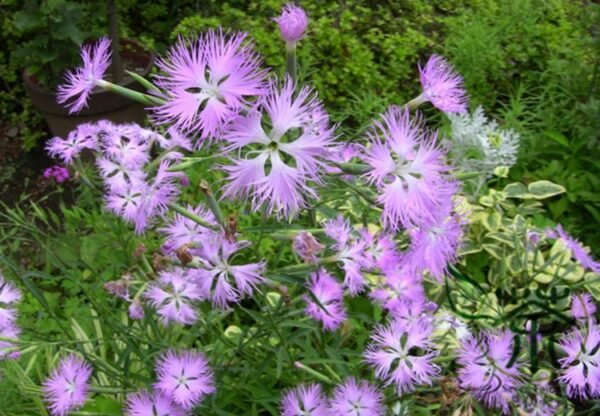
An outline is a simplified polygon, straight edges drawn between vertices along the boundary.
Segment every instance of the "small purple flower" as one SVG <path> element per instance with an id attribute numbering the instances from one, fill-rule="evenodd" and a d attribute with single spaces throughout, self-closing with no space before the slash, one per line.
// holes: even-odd
<path id="1" fill-rule="evenodd" d="M 10 305 L 17 302 L 21 299 L 22 295 L 19 289 L 14 286 L 15 285 L 5 279 L 4 277 L 0 272 L 0 304 Z"/>
<path id="2" fill-rule="evenodd" d="M 19 357 L 20 353 L 19 351 L 10 351 L 17 346 L 12 340 L 17 341 L 21 334 L 21 329 L 13 323 L 9 322 L 5 322 L 4 324 L 0 324 L 0 337 L 4 338 L 6 339 L 0 340 L 0 360 L 5 359 L 15 359 Z"/>
<path id="3" fill-rule="evenodd" d="M 430 321 L 425 319 L 421 319 L 411 322 L 393 320 L 389 325 L 377 327 L 371 337 L 373 342 L 367 349 L 365 356 L 366 361 L 375 369 L 377 378 L 383 380 L 386 385 L 394 385 L 399 395 L 414 390 L 416 386 L 424 384 L 431 385 L 433 380 L 439 374 L 440 368 L 432 362 L 438 353 L 433 350 L 432 336 L 433 327 Z"/>
<path id="4" fill-rule="evenodd" d="M 404 269 L 399 268 L 386 270 L 383 275 L 383 281 L 368 295 L 393 315 L 397 316 L 408 307 L 411 309 L 417 310 L 416 306 L 424 302 L 425 296 L 422 282 L 415 274 L 409 273 Z"/>
<path id="5" fill-rule="evenodd" d="M 570 332 L 564 335 L 559 343 L 567 355 L 559 360 L 562 368 L 562 375 L 556 380 L 560 383 L 566 385 L 568 396 L 574 398 L 578 397 L 584 400 L 600 397 L 600 326 L 591 320 L 588 320 L 585 325 L 579 328 L 575 328 Z"/>
<path id="6" fill-rule="evenodd" d="M 349 378 L 341 385 L 336 387 L 333 392 L 333 396 L 330 400 L 329 405 L 331 415 L 358 416 L 383 416 L 385 412 L 383 405 L 383 395 L 374 387 L 365 380 L 358 381 L 353 378 Z"/>
<path id="7" fill-rule="evenodd" d="M 406 228 L 435 220 L 438 212 L 453 190 L 444 179 L 449 168 L 443 162 L 444 151 L 435 145 L 436 135 L 429 136 L 421 131 L 422 126 L 419 120 L 411 120 L 409 110 L 391 106 L 386 113 L 382 115 L 382 121 L 376 121 L 369 134 L 369 143 L 362 158 L 371 168 L 365 175 L 366 180 L 376 186 L 379 192 L 378 200 L 383 206 L 383 223 L 392 230 L 397 231 L 401 226 Z"/>
<path id="8" fill-rule="evenodd" d="M 283 397 L 281 403 L 281 416 L 329 416 L 327 405 L 327 400 L 320 385 L 316 384 L 301 385 L 286 392 Z"/>
<path id="9" fill-rule="evenodd" d="M 173 404 L 170 398 L 160 392 L 156 392 L 150 393 L 143 391 L 138 393 L 128 394 L 125 406 L 125 416 L 185 416 L 187 413 L 178 406 Z"/>
<path id="10" fill-rule="evenodd" d="M 600 262 L 595 261 L 590 255 L 584 246 L 578 241 L 567 233 L 560 224 L 554 229 L 546 230 L 546 235 L 551 238 L 561 239 L 569 250 L 571 251 L 572 257 L 576 259 L 582 266 L 596 273 L 600 273 Z"/>
<path id="11" fill-rule="evenodd" d="M 593 318 L 593 317 L 596 312 L 597 308 L 593 300 L 592 296 L 588 293 L 575 293 L 571 295 L 571 307 L 570 311 L 572 317 L 581 320 L 585 320 Z"/>
<path id="12" fill-rule="evenodd" d="M 139 299 L 138 300 L 137 298 L 133 300 L 129 306 L 128 310 L 128 314 L 131 319 L 135 320 L 139 320 L 144 318 L 145 314 L 144 308 L 143 307 Z"/>
<path id="13" fill-rule="evenodd" d="M 69 179 L 69 172 L 67 168 L 55 165 L 45 169 L 43 173 L 44 178 L 48 179 L 52 178 L 58 183 L 63 183 Z"/>
<path id="14" fill-rule="evenodd" d="M 422 95 L 416 100 L 423 101 L 430 101 L 435 107 L 444 112 L 451 113 L 465 113 L 467 110 L 467 94 L 463 85 L 463 80 L 461 76 L 455 73 L 450 64 L 443 58 L 437 55 L 432 55 L 426 64 L 423 68 L 419 67 L 420 76 L 420 80 L 423 90 Z"/>
<path id="15" fill-rule="evenodd" d="M 311 274 L 308 288 L 311 294 L 304 297 L 305 301 L 307 302 L 306 313 L 314 319 L 321 322 L 325 330 L 333 331 L 339 327 L 346 319 L 346 314 L 343 299 L 343 287 L 324 269 L 320 269 Z"/>
<path id="16" fill-rule="evenodd" d="M 281 16 L 274 18 L 278 25 L 282 36 L 285 41 L 289 43 L 295 43 L 303 38 L 308 25 L 308 16 L 303 8 L 290 4 L 288 4 L 283 8 Z"/>
<path id="17" fill-rule="evenodd" d="M 275 82 L 271 82 L 269 94 L 259 99 L 257 106 L 246 114 L 235 119 L 229 124 L 224 133 L 227 151 L 239 154 L 232 158 L 232 164 L 223 166 L 228 178 L 224 193 L 225 197 L 246 199 L 251 198 L 253 209 L 264 205 L 269 213 L 274 212 L 278 217 L 293 218 L 303 208 L 307 206 L 307 199 L 318 196 L 309 183 L 322 184 L 323 168 L 327 162 L 334 144 L 333 130 L 329 125 L 328 117 L 316 96 L 311 89 L 305 87 L 296 93 L 296 84 L 288 77 L 280 90 Z"/>
<path id="18" fill-rule="evenodd" d="M 153 307 L 156 308 L 163 324 L 167 325 L 172 322 L 188 325 L 194 323 L 197 319 L 197 312 L 193 305 L 194 302 L 204 299 L 202 292 L 195 282 L 190 279 L 188 270 L 183 268 L 176 268 L 169 271 L 164 271 L 159 274 L 159 283 L 154 284 L 146 291 L 145 296 Z"/>
<path id="19" fill-rule="evenodd" d="M 49 140 L 45 147 L 47 152 L 54 158 L 59 158 L 64 164 L 69 164 L 85 149 L 96 149 L 98 145 L 98 137 L 99 129 L 95 124 L 89 123 L 79 124 L 77 128 L 69 133 L 66 139 L 55 137 Z"/>
<path id="20" fill-rule="evenodd" d="M 180 406 L 185 410 L 190 410 L 199 404 L 207 395 L 215 392 L 215 378 L 206 358 L 203 354 L 192 350 L 186 350 L 179 352 L 170 350 L 158 358 L 156 365 L 157 381 L 153 387 L 163 393 L 168 397 L 176 404 Z"/>
<path id="21" fill-rule="evenodd" d="M 507 414 L 509 410 L 509 400 L 517 391 L 522 382 L 520 378 L 520 364 L 517 360 L 511 364 L 513 353 L 513 334 L 508 330 L 495 332 L 486 332 L 479 337 L 470 336 L 464 340 L 458 354 L 458 362 L 461 367 L 458 372 L 458 376 L 461 388 L 471 392 L 478 400 L 482 400 L 487 407 L 500 409 Z"/>
<path id="22" fill-rule="evenodd" d="M 210 299 L 213 305 L 222 309 L 226 309 L 230 303 L 237 303 L 245 296 L 251 296 L 256 286 L 266 280 L 262 276 L 265 270 L 264 262 L 241 265 L 232 264 L 231 260 L 235 253 L 249 245 L 244 241 L 230 243 L 222 234 L 214 234 L 210 237 L 205 237 L 200 243 L 198 248 L 190 250 L 202 260 L 200 268 L 190 269 L 191 276 L 204 298 Z"/>
<path id="23" fill-rule="evenodd" d="M 162 249 L 167 253 L 171 253 L 180 248 L 187 245 L 192 245 L 211 236 L 213 232 L 192 220 L 179 214 L 175 214 L 166 226 L 157 230 L 167 235 L 167 237 Z M 201 218 L 208 223 L 216 225 L 216 221 L 213 214 L 202 204 L 199 204 L 195 207 L 188 205 L 186 209 Z"/>
<path id="24" fill-rule="evenodd" d="M 86 362 L 74 355 L 68 355 L 61 360 L 58 365 L 52 372 L 51 376 L 44 381 L 43 388 L 45 400 L 47 402 L 52 415 L 63 416 L 82 407 L 87 399 L 92 371 L 92 367 Z"/>
<path id="25" fill-rule="evenodd" d="M 365 252 L 368 257 L 369 268 L 376 269 L 383 272 L 395 269 L 400 265 L 400 255 L 396 248 L 396 245 L 392 237 L 384 233 L 376 236 L 363 229 L 360 234 L 365 243 L 366 247 Z"/>
<path id="26" fill-rule="evenodd" d="M 102 80 L 106 71 L 110 64 L 110 40 L 107 38 L 102 38 L 94 45 L 84 45 L 81 49 L 81 57 L 83 61 L 83 66 L 66 73 L 66 83 L 58 87 L 57 98 L 58 102 L 67 106 L 70 113 L 77 113 L 87 106 L 88 100 L 91 93 L 96 86 L 98 81 Z"/>
<path id="27" fill-rule="evenodd" d="M 458 249 L 462 241 L 464 230 L 464 222 L 458 214 L 451 214 L 447 215 L 441 214 L 439 219 L 433 222 L 424 224 L 411 231 L 411 245 L 403 260 L 405 267 L 413 273 L 420 275 L 426 271 L 431 275 L 440 283 L 447 273 L 448 266 L 456 262 L 457 258 Z M 447 212 L 447 209 L 442 209 L 441 212 Z M 449 183 L 448 187 L 453 187 Z"/>
<path id="28" fill-rule="evenodd" d="M 254 50 L 252 44 L 245 43 L 246 33 L 229 34 L 211 30 L 189 44 L 182 37 L 169 52 L 166 58 L 157 63 L 163 73 L 157 77 L 157 83 L 166 93 L 166 103 L 153 108 L 155 119 L 160 123 L 172 124 L 184 133 L 193 132 L 203 139 L 215 137 L 227 121 L 238 114 L 248 102 L 249 97 L 265 94 L 265 70 L 260 70 L 261 60 Z M 202 144 L 201 140 L 196 144 L 197 148 Z"/>
<path id="29" fill-rule="evenodd" d="M 292 247 L 295 253 L 301 258 L 305 261 L 311 263 L 315 263 L 317 260 L 316 254 L 320 253 L 325 247 L 309 232 L 302 231 L 294 237 Z"/>
<path id="30" fill-rule="evenodd" d="M 368 242 L 359 236 L 350 225 L 349 221 L 340 215 L 335 219 L 324 222 L 324 233 L 335 241 L 332 247 L 336 252 L 335 257 L 342 265 L 344 272 L 344 287 L 347 288 L 350 295 L 354 296 L 363 291 L 366 285 L 366 281 L 362 271 L 371 267 L 370 256 L 366 251 Z"/>

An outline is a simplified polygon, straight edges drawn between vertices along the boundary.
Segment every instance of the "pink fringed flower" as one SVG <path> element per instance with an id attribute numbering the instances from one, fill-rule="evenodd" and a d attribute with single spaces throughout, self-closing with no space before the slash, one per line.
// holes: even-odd
<path id="1" fill-rule="evenodd" d="M 310 295 L 305 296 L 305 301 L 307 302 L 306 313 L 314 319 L 322 322 L 324 330 L 335 330 L 343 323 L 346 318 L 346 314 L 343 301 L 343 288 L 325 269 L 320 269 L 310 275 L 310 281 L 308 287 Z"/>
<path id="2" fill-rule="evenodd" d="M 278 25 L 282 36 L 285 41 L 289 43 L 294 43 L 300 40 L 304 37 L 306 29 L 308 25 L 308 16 L 303 8 L 290 4 L 288 4 L 283 8 L 281 16 L 274 18 Z"/>
<path id="3" fill-rule="evenodd" d="M 396 320 L 392 321 L 389 325 L 377 327 L 372 336 L 373 343 L 369 346 L 365 354 L 366 361 L 375 368 L 376 376 L 388 385 L 394 385 L 399 395 L 414 390 L 416 386 L 423 384 L 432 385 L 432 379 L 439 375 L 440 368 L 432 362 L 437 355 L 433 348 L 432 338 L 433 327 L 430 321 L 425 319 L 421 319 L 411 322 Z"/>
<path id="4" fill-rule="evenodd" d="M 571 295 L 571 316 L 579 320 L 586 320 L 594 317 L 597 309 L 592 297 L 589 293 L 575 293 Z"/>
<path id="5" fill-rule="evenodd" d="M 406 271 L 405 269 L 398 268 L 387 270 L 383 275 L 383 281 L 368 295 L 394 316 L 395 316 L 408 306 L 412 306 L 412 309 L 417 310 L 416 305 L 423 303 L 426 298 L 421 280 L 415 275 Z"/>
<path id="6" fill-rule="evenodd" d="M 487 407 L 500 409 L 507 414 L 509 410 L 509 400 L 517 391 L 522 382 L 520 378 L 519 361 L 513 361 L 513 334 L 509 331 L 501 331 L 497 332 L 486 332 L 480 337 L 470 336 L 464 340 L 458 354 L 458 362 L 461 367 L 458 372 L 458 376 L 461 388 L 469 391 L 478 399 L 483 401 Z"/>
<path id="7" fill-rule="evenodd" d="M 186 416 L 188 413 L 173 403 L 170 398 L 160 392 L 155 392 L 151 393 L 145 392 L 140 392 L 128 395 L 125 405 L 125 416 Z"/>
<path id="8" fill-rule="evenodd" d="M 232 159 L 232 164 L 223 166 L 228 176 L 224 194 L 227 197 L 247 199 L 251 198 L 254 210 L 265 204 L 268 211 L 287 218 L 294 217 L 300 209 L 306 207 L 307 199 L 317 197 L 316 192 L 308 182 L 321 183 L 322 172 L 334 143 L 333 132 L 329 124 L 328 118 L 316 96 L 310 89 L 305 87 L 295 94 L 295 86 L 291 79 L 287 78 L 282 88 L 278 90 L 274 81 L 269 94 L 259 100 L 258 106 L 232 121 L 224 132 L 227 150 L 239 156 Z"/>
<path id="9" fill-rule="evenodd" d="M 69 355 L 61 360 L 48 379 L 46 379 L 43 386 L 44 396 L 47 403 L 52 414 L 58 416 L 64 416 L 73 411 L 82 407 L 87 399 L 90 384 L 89 380 L 92 373 L 92 367 L 87 363 L 74 355 Z"/>
<path id="10" fill-rule="evenodd" d="M 316 384 L 301 385 L 286 392 L 282 398 L 281 407 L 281 416 L 329 416 L 327 405 L 327 400 L 320 385 Z"/>
<path id="11" fill-rule="evenodd" d="M 43 176 L 48 179 L 52 178 L 58 183 L 63 183 L 69 179 L 69 173 L 68 169 L 62 166 L 55 165 L 45 169 L 43 173 Z"/>
<path id="12" fill-rule="evenodd" d="M 358 381 L 351 377 L 341 385 L 335 388 L 333 392 L 333 396 L 330 400 L 329 406 L 331 415 L 358 416 L 382 416 L 386 413 L 383 404 L 383 395 L 373 386 L 366 381 Z"/>
<path id="13" fill-rule="evenodd" d="M 566 384 L 568 397 L 579 398 L 586 400 L 589 398 L 600 398 L 600 328 L 597 323 L 589 320 L 582 327 L 573 329 L 572 331 L 564 335 L 559 343 L 567 355 L 559 360 L 562 368 L 562 375 L 556 380 L 562 384 Z"/>
<path id="14" fill-rule="evenodd" d="M 172 322 L 188 325 L 194 323 L 197 318 L 197 313 L 193 303 L 204 298 L 201 291 L 195 283 L 190 280 L 188 270 L 183 268 L 176 268 L 169 271 L 164 271 L 159 274 L 159 282 L 151 286 L 145 294 L 145 296 L 161 317 L 161 321 L 166 325 Z"/>
<path id="15" fill-rule="evenodd" d="M 264 262 L 239 265 L 232 264 L 231 260 L 235 253 L 249 245 L 244 241 L 230 243 L 223 235 L 215 233 L 202 239 L 198 248 L 190 250 L 203 261 L 199 268 L 190 269 L 191 276 L 203 297 L 210 300 L 214 306 L 225 309 L 232 303 L 237 303 L 245 296 L 251 296 L 256 286 L 266 280 L 262 276 L 265 270 Z"/>
<path id="16" fill-rule="evenodd" d="M 99 130 L 96 124 L 90 123 L 79 124 L 77 128 L 69 133 L 66 139 L 58 137 L 51 138 L 46 145 L 47 152 L 54 158 L 59 158 L 64 164 L 70 164 L 83 150 L 88 149 L 95 150 L 98 146 L 98 134 Z"/>
<path id="17" fill-rule="evenodd" d="M 104 75 L 110 64 L 110 40 L 107 38 L 102 38 L 94 45 L 84 45 L 81 49 L 81 57 L 83 61 L 83 67 L 80 67 L 66 74 L 66 83 L 58 87 L 57 98 L 58 102 L 67 106 L 70 113 L 77 113 L 87 106 L 88 100 L 91 93 L 98 81 L 103 79 Z"/>
<path id="18" fill-rule="evenodd" d="M 420 76 L 420 80 L 423 90 L 422 94 L 416 101 L 430 101 L 435 107 L 444 112 L 451 113 L 465 113 L 467 110 L 467 94 L 463 85 L 463 80 L 461 76 L 455 73 L 450 64 L 444 59 L 437 55 L 432 55 L 426 64 L 423 68 L 419 67 Z"/>
<path id="19" fill-rule="evenodd" d="M 573 258 L 577 260 L 582 266 L 596 273 L 600 273 L 600 262 L 595 261 L 588 252 L 588 250 L 578 241 L 567 233 L 560 224 L 553 229 L 547 230 L 546 234 L 548 237 L 562 240 L 566 246 L 571 252 Z"/>
<path id="20" fill-rule="evenodd" d="M 448 168 L 443 161 L 444 152 L 435 144 L 436 136 L 429 136 L 421 131 L 420 121 L 411 120 L 409 111 L 393 106 L 382 116 L 382 121 L 376 121 L 369 134 L 369 142 L 362 159 L 371 167 L 364 177 L 368 182 L 376 185 L 379 192 L 378 200 L 383 206 L 383 221 L 386 226 L 395 231 L 402 227 L 406 228 L 435 220 L 443 202 L 449 199 L 449 194 L 453 191 L 444 180 Z"/>
<path id="21" fill-rule="evenodd" d="M 250 97 L 264 94 L 265 88 L 264 79 L 267 71 L 260 70 L 261 60 L 250 43 L 245 43 L 246 33 L 229 34 L 211 30 L 201 36 L 195 41 L 188 44 L 184 39 L 179 39 L 178 43 L 170 50 L 166 58 L 157 63 L 163 74 L 157 76 L 157 83 L 165 92 L 166 103 L 153 108 L 155 118 L 158 122 L 172 124 L 179 130 L 199 134 L 202 139 L 214 138 L 227 121 L 238 114 Z M 203 143 L 198 141 L 197 148 Z"/>
<path id="22" fill-rule="evenodd" d="M 16 351 L 10 352 L 7 349 L 15 347 L 15 343 L 11 341 L 19 338 L 21 332 L 20 328 L 16 325 L 17 315 L 17 310 L 13 308 L 14 304 L 20 300 L 22 296 L 20 290 L 11 283 L 5 280 L 0 272 L 0 337 L 7 338 L 0 340 L 0 360 L 7 358 L 17 358 L 20 352 Z"/>
<path id="23" fill-rule="evenodd" d="M 411 244 L 409 249 L 404 258 L 404 266 L 409 270 L 416 275 L 420 275 L 426 271 L 440 283 L 446 274 L 449 266 L 457 261 L 457 257 L 458 249 L 462 241 L 464 224 L 463 219 L 457 214 L 449 214 L 445 215 L 442 213 L 450 211 L 447 209 L 441 209 L 441 215 L 439 215 L 439 219 L 431 223 L 426 223 L 410 231 L 411 239 Z M 447 186 L 457 188 L 449 183 Z"/>
<path id="24" fill-rule="evenodd" d="M 205 227 L 190 219 L 179 214 L 175 214 L 172 220 L 169 221 L 165 227 L 159 228 L 159 232 L 165 233 L 167 237 L 162 249 L 169 254 L 180 248 L 187 245 L 192 245 L 212 236 L 213 232 Z M 204 205 L 200 204 L 195 207 L 188 205 L 187 210 L 201 218 L 209 224 L 216 225 L 216 221 L 213 215 Z"/>
<path id="25" fill-rule="evenodd" d="M 201 402 L 207 395 L 216 392 L 214 375 L 209 365 L 207 360 L 203 354 L 192 350 L 187 350 L 179 352 L 170 350 L 158 358 L 156 365 L 157 381 L 154 386 L 157 390 L 161 392 L 171 399 L 174 403 L 180 406 L 185 410 L 190 410 L 201 403 Z"/>
<path id="26" fill-rule="evenodd" d="M 366 285 L 366 281 L 363 275 L 363 270 L 370 268 L 371 264 L 370 256 L 366 253 L 367 241 L 358 234 L 350 225 L 348 220 L 339 215 L 336 219 L 329 220 L 324 223 L 324 230 L 326 235 L 336 242 L 331 246 L 336 253 L 335 256 L 338 262 L 340 262 L 344 271 L 344 287 L 347 288 L 350 295 L 354 296 L 363 291 Z"/>

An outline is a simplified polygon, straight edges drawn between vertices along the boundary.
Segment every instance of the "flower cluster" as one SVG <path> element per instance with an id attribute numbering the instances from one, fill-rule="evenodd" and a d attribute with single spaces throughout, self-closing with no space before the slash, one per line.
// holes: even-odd
<path id="1" fill-rule="evenodd" d="M 69 179 L 69 172 L 67 168 L 60 166 L 56 165 L 45 169 L 43 173 L 43 177 L 47 179 L 53 178 L 57 183 L 63 183 Z"/>
<path id="2" fill-rule="evenodd" d="M 12 283 L 5 280 L 4 276 L 0 273 L 0 338 L 0 360 L 8 358 L 17 358 L 19 355 L 18 351 L 9 351 L 16 345 L 9 339 L 18 339 L 21 332 L 20 328 L 16 324 L 18 310 L 14 309 L 15 303 L 21 299 L 21 292 Z"/>

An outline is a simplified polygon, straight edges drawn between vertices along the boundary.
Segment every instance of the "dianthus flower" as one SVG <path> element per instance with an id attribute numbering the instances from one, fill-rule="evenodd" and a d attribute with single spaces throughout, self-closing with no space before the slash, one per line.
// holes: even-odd
<path id="1" fill-rule="evenodd" d="M 584 267 L 596 273 L 600 273 L 600 262 L 595 261 L 590 255 L 584 246 L 578 241 L 567 233 L 560 224 L 553 229 L 547 230 L 546 233 L 548 237 L 562 240 L 566 247 L 571 251 L 572 257 L 578 261 Z"/>
<path id="2" fill-rule="evenodd" d="M 54 165 L 44 170 L 43 175 L 46 179 L 52 178 L 58 183 L 63 183 L 69 179 L 69 173 L 68 169 L 62 166 Z"/>
<path id="3" fill-rule="evenodd" d="M 226 150 L 238 153 L 238 157 L 233 157 L 232 164 L 223 166 L 227 174 L 227 182 L 224 189 L 224 196 L 244 199 L 251 198 L 253 209 L 264 205 L 269 213 L 274 213 L 279 217 L 292 218 L 307 205 L 306 199 L 318 196 L 308 182 L 322 184 L 322 173 L 334 144 L 333 131 L 329 124 L 329 120 L 315 94 L 306 86 L 295 94 L 295 85 L 291 79 L 287 77 L 281 89 L 277 89 L 277 83 L 273 81 L 268 95 L 259 99 L 257 106 L 246 114 L 235 119 L 225 129 L 223 138 L 226 143 Z"/>
<path id="4" fill-rule="evenodd" d="M 320 385 L 316 384 L 301 385 L 286 392 L 283 397 L 281 403 L 281 416 L 328 416 L 327 401 Z"/>
<path id="5" fill-rule="evenodd" d="M 366 252 L 366 248 L 367 241 L 361 238 L 350 225 L 348 220 L 340 215 L 335 219 L 324 222 L 324 233 L 336 242 L 331 246 L 336 253 L 335 256 L 336 260 L 341 263 L 345 274 L 344 279 L 344 287 L 347 288 L 350 295 L 354 296 L 361 292 L 366 286 L 366 281 L 363 275 L 362 271 L 369 268 L 371 264 L 369 256 Z"/>
<path id="6" fill-rule="evenodd" d="M 420 76 L 420 80 L 423 90 L 422 95 L 415 100 L 419 102 L 430 101 L 435 107 L 444 112 L 451 113 L 463 113 L 467 111 L 467 94 L 463 85 L 463 80 L 461 76 L 455 73 L 451 65 L 443 58 L 437 55 L 432 55 L 426 64 L 423 68 L 419 67 Z"/>
<path id="7" fill-rule="evenodd" d="M 448 266 L 456 262 L 458 249 L 462 241 L 463 234 L 464 222 L 458 214 L 442 214 L 436 221 L 423 224 L 410 231 L 411 239 L 411 245 L 403 260 L 406 268 L 416 274 L 420 275 L 426 271 L 431 275 L 440 283 L 447 273 Z M 441 209 L 441 213 L 450 211 L 449 210 Z"/>
<path id="8" fill-rule="evenodd" d="M 365 253 L 368 257 L 367 261 L 369 262 L 371 269 L 377 269 L 383 272 L 397 268 L 400 262 L 400 256 L 392 237 L 384 233 L 377 235 L 371 234 L 368 230 L 364 229 L 359 233 L 364 242 L 365 240 Z"/>
<path id="9" fill-rule="evenodd" d="M 44 396 L 52 415 L 63 416 L 82 407 L 87 399 L 90 384 L 89 380 L 92 373 L 92 367 L 86 362 L 74 355 L 69 355 L 62 359 L 54 370 L 49 378 L 45 380 L 43 386 Z"/>
<path id="10" fill-rule="evenodd" d="M 369 142 L 362 159 L 370 166 L 365 176 L 366 180 L 376 186 L 379 192 L 378 200 L 383 206 L 383 223 L 395 232 L 401 227 L 407 228 L 435 219 L 441 206 L 453 189 L 445 182 L 445 175 L 448 169 L 443 160 L 444 153 L 435 143 L 436 138 L 421 131 L 421 121 L 410 120 L 410 111 L 393 106 L 382 116 L 382 121 L 376 121 L 369 134 Z"/>
<path id="11" fill-rule="evenodd" d="M 264 262 L 239 265 L 231 264 L 231 259 L 236 252 L 248 246 L 248 242 L 242 241 L 230 242 L 221 234 L 216 233 L 203 239 L 197 248 L 189 250 L 201 259 L 201 264 L 198 268 L 190 269 L 190 274 L 203 296 L 211 301 L 214 306 L 225 309 L 232 303 L 237 303 L 245 296 L 251 296 L 256 286 L 266 280 L 262 276 L 265 270 Z"/>
<path id="12" fill-rule="evenodd" d="M 265 94 L 265 70 L 260 70 L 261 60 L 250 43 L 244 43 L 247 35 L 243 33 L 231 34 L 210 30 L 193 42 L 187 42 L 181 37 L 178 42 L 169 52 L 166 58 L 159 61 L 158 66 L 164 72 L 157 76 L 157 85 L 164 90 L 166 102 L 153 108 L 155 120 L 161 123 L 172 124 L 178 129 L 184 132 L 194 132 L 203 139 L 215 137 L 222 127 L 228 120 L 237 115 L 248 102 L 248 98 Z M 195 145 L 201 146 L 202 140 Z"/>
<path id="13" fill-rule="evenodd" d="M 6 358 L 15 358 L 20 354 L 17 352 L 8 353 L 7 349 L 15 347 L 15 344 L 8 339 L 18 340 L 20 333 L 20 328 L 16 325 L 17 311 L 12 306 L 21 299 L 21 291 L 11 283 L 5 280 L 0 272 L 0 336 L 6 340 L 0 340 L 0 360 Z"/>
<path id="14" fill-rule="evenodd" d="M 175 403 L 180 406 L 185 410 L 190 410 L 201 403 L 205 396 L 215 392 L 215 380 L 213 372 L 210 367 L 207 360 L 203 354 L 192 350 L 187 350 L 179 352 L 170 350 L 158 358 L 156 365 L 157 381 L 154 385 L 155 389 L 163 393 Z"/>
<path id="15" fill-rule="evenodd" d="M 303 8 L 290 4 L 288 4 L 283 8 L 281 16 L 274 18 L 278 25 L 282 36 L 285 41 L 289 43 L 294 43 L 300 40 L 304 37 L 306 29 L 308 25 L 308 16 Z"/>
<path id="16" fill-rule="evenodd" d="M 110 64 L 110 40 L 107 38 L 102 38 L 94 45 L 84 45 L 81 49 L 81 57 L 83 61 L 83 66 L 66 73 L 66 83 L 58 87 L 57 98 L 58 102 L 67 106 L 70 113 L 77 113 L 87 106 L 89 97 L 98 82 L 103 79 L 104 75 Z"/>
<path id="17" fill-rule="evenodd" d="M 333 392 L 333 396 L 330 400 L 329 405 L 330 411 L 332 415 L 356 416 L 383 416 L 385 412 L 383 405 L 383 395 L 374 387 L 366 381 L 358 381 L 353 378 L 349 378 L 341 385 L 336 387 Z"/>
<path id="18" fill-rule="evenodd" d="M 166 240 L 163 246 L 165 252 L 170 253 L 184 246 L 197 244 L 204 239 L 212 236 L 212 231 L 192 220 L 179 214 L 175 214 L 173 218 L 168 222 L 166 226 L 157 230 L 166 235 Z M 216 221 L 213 214 L 201 203 L 195 207 L 188 205 L 187 210 L 210 224 L 216 225 Z"/>
<path id="19" fill-rule="evenodd" d="M 185 416 L 187 413 L 177 405 L 173 404 L 170 398 L 160 392 L 149 393 L 144 391 L 128 395 L 125 405 L 125 416 Z"/>
<path id="20" fill-rule="evenodd" d="M 422 319 L 411 322 L 393 320 L 389 325 L 377 327 L 371 337 L 372 343 L 365 353 L 366 361 L 375 368 L 377 378 L 383 380 L 386 385 L 393 385 L 399 395 L 414 390 L 416 386 L 423 384 L 432 385 L 432 379 L 439 375 L 440 368 L 432 362 L 437 355 L 433 348 L 432 338 L 433 327 L 430 321 Z"/>
<path id="21" fill-rule="evenodd" d="M 513 334 L 509 331 L 499 331 L 497 332 L 487 332 L 478 338 L 474 336 L 470 336 L 464 340 L 458 354 L 458 362 L 461 367 L 458 372 L 458 376 L 461 388 L 471 392 L 478 400 L 482 400 L 487 407 L 500 409 L 507 414 L 509 410 L 509 399 L 514 395 L 521 384 L 519 368 L 520 364 L 517 360 L 511 363 L 513 355 Z"/>
<path id="22" fill-rule="evenodd" d="M 559 343 L 567 355 L 559 360 L 562 368 L 562 375 L 558 377 L 557 382 L 566 384 L 568 397 L 586 399 L 591 398 L 600 398 L 600 327 L 593 320 L 588 320 L 582 327 L 574 329 L 563 336 Z"/>
<path id="23" fill-rule="evenodd" d="M 386 270 L 383 274 L 383 279 L 371 292 L 369 296 L 394 316 L 402 310 L 403 310 L 405 305 L 417 305 L 422 303 L 425 298 L 422 282 L 415 274 L 409 273 L 404 269 L 400 268 Z"/>
<path id="24" fill-rule="evenodd" d="M 307 303 L 306 313 L 316 320 L 322 322 L 324 330 L 335 330 L 343 323 L 346 318 L 346 314 L 343 299 L 343 288 L 325 269 L 320 269 L 311 274 L 308 286 L 311 295 L 304 296 Z"/>
<path id="25" fill-rule="evenodd" d="M 571 316 L 579 320 L 586 320 L 592 318 L 596 312 L 597 309 L 592 297 L 589 293 L 575 293 L 571 295 Z"/>
<path id="26" fill-rule="evenodd" d="M 64 164 L 70 164 L 74 158 L 78 157 L 84 149 L 90 149 L 95 150 L 98 145 L 98 134 L 99 130 L 96 124 L 90 123 L 85 123 L 79 125 L 69 133 L 66 139 L 55 137 L 49 140 L 45 148 L 52 157 L 59 158 Z"/>
<path id="27" fill-rule="evenodd" d="M 158 313 L 161 317 L 161 321 L 166 325 L 172 322 L 180 323 L 186 325 L 194 323 L 197 318 L 197 312 L 193 305 L 194 302 L 204 299 L 200 288 L 191 280 L 187 269 L 181 268 L 175 268 L 169 271 L 164 271 L 159 274 L 159 281 L 151 286 L 145 294 L 151 305 L 156 308 Z"/>
<path id="28" fill-rule="evenodd" d="M 315 263 L 317 260 L 316 254 L 320 253 L 325 247 L 309 232 L 302 231 L 294 237 L 292 247 L 295 253 L 306 262 Z"/>

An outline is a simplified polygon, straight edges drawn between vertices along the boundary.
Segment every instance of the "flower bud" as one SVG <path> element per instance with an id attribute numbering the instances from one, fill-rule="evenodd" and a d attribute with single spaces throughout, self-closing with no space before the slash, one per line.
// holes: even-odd
<path id="1" fill-rule="evenodd" d="M 274 19 L 278 24 L 282 36 L 287 43 L 294 43 L 300 40 L 304 37 L 306 29 L 308 25 L 308 17 L 305 11 L 301 8 L 292 4 L 289 4 L 284 7 L 281 15 Z"/>

